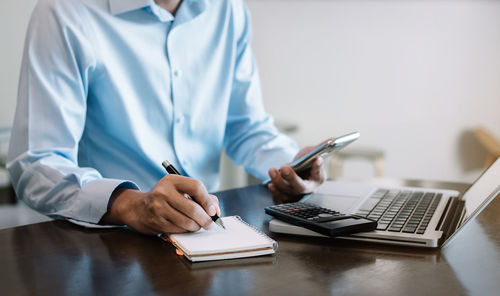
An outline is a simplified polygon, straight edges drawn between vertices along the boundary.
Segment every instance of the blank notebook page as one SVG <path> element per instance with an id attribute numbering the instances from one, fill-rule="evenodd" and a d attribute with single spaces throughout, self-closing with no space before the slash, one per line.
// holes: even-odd
<path id="1" fill-rule="evenodd" d="M 238 216 L 221 217 L 226 228 L 226 230 L 214 224 L 209 230 L 202 229 L 196 232 L 191 233 L 175 234 L 170 235 L 170 239 L 176 242 L 179 247 L 186 253 L 192 255 L 211 253 L 220 253 L 244 250 L 248 250 L 273 247 L 274 241 L 269 238 L 258 230 L 242 221 Z"/>

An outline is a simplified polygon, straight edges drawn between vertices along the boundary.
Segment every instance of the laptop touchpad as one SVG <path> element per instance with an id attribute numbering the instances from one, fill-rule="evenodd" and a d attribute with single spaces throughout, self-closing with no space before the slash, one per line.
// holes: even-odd
<path id="1" fill-rule="evenodd" d="M 359 208 L 362 203 L 374 189 L 374 186 L 361 183 L 349 182 L 336 182 L 328 181 L 319 187 L 316 193 L 306 196 L 302 201 L 313 203 L 337 211 L 348 214 L 353 213 Z"/>

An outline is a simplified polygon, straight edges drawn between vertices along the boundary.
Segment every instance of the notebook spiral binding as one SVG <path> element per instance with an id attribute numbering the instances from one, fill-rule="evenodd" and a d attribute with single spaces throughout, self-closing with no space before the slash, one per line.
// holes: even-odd
<path id="1" fill-rule="evenodd" d="M 241 222 L 246 225 L 253 229 L 253 230 L 272 243 L 273 243 L 273 250 L 276 251 L 278 247 L 278 243 L 263 232 L 259 229 L 252 225 L 244 221 L 240 216 L 237 215 L 233 217 L 237 218 L 240 222 Z"/>

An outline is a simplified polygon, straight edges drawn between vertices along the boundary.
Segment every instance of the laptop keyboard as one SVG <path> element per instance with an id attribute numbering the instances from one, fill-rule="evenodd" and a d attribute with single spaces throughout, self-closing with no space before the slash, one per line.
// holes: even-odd
<path id="1" fill-rule="evenodd" d="M 417 191 L 380 189 L 372 194 L 371 198 L 381 199 L 373 208 L 367 210 L 362 208 L 357 215 L 372 219 L 378 222 L 377 230 L 385 231 L 422 234 L 424 233 L 442 197 L 442 193 L 423 192 Z"/>

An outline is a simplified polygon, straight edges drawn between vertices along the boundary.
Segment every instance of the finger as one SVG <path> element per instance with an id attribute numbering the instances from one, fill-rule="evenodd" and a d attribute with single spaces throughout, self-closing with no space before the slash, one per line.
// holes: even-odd
<path id="1" fill-rule="evenodd" d="M 279 178 L 279 171 L 275 168 L 270 168 L 268 172 L 268 174 L 271 180 L 270 182 L 271 182 L 277 178 L 278 176 Z"/>
<path id="2" fill-rule="evenodd" d="M 212 220 L 201 206 L 193 200 L 187 198 L 180 192 L 175 192 L 169 195 L 168 201 L 168 205 L 171 206 L 173 211 L 166 213 L 169 220 L 173 222 L 177 225 L 181 227 L 185 228 L 190 231 L 197 231 L 201 227 L 208 229 L 212 221 Z M 193 221 L 195 225 L 193 225 Z"/>
<path id="3" fill-rule="evenodd" d="M 269 184 L 268 186 L 269 190 L 270 191 L 273 198 L 273 201 L 278 204 L 281 203 L 291 202 L 296 201 L 300 199 L 302 195 L 293 195 L 288 193 L 288 194 L 283 193 L 277 189 L 276 188 L 273 184 Z"/>
<path id="4" fill-rule="evenodd" d="M 269 171 L 269 175 L 271 179 L 270 185 L 271 183 L 277 191 L 278 190 L 283 193 L 289 194 L 293 194 L 294 192 L 292 188 L 289 185 L 287 181 L 283 179 L 281 174 L 277 169 L 273 168 L 272 167 Z"/>
<path id="5" fill-rule="evenodd" d="M 219 200 L 218 199 L 215 195 L 209 194 L 210 197 L 217 206 L 216 207 L 216 214 L 219 216 L 221 216 L 221 212 L 219 204 Z"/>
<path id="6" fill-rule="evenodd" d="M 301 198 L 303 194 L 299 192 L 292 187 L 287 180 L 284 179 L 280 173 L 275 168 L 274 171 L 270 171 L 270 175 L 272 178 L 272 182 L 268 185 L 271 185 L 270 189 L 274 199 L 279 201 L 286 202 L 295 201 Z"/>
<path id="7" fill-rule="evenodd" d="M 280 170 L 281 175 L 283 178 L 289 185 L 295 193 L 308 193 L 310 189 L 308 185 L 308 182 L 305 181 L 295 173 L 293 169 L 288 165 L 284 165 Z"/>
<path id="8" fill-rule="evenodd" d="M 187 230 L 176 225 L 169 221 L 165 220 L 164 221 L 158 228 L 156 233 L 183 233 L 187 231 Z"/>
<path id="9" fill-rule="evenodd" d="M 176 182 L 176 186 L 177 190 L 181 192 L 186 193 L 194 199 L 205 211 L 209 216 L 214 216 L 217 212 L 218 207 L 218 203 L 215 203 L 213 199 L 209 195 L 205 187 L 201 181 L 191 178 L 180 176 L 176 176 L 182 178 L 180 182 Z"/>
<path id="10" fill-rule="evenodd" d="M 210 228 L 212 221 L 209 215 L 215 215 L 218 209 L 220 211 L 218 205 L 218 200 L 210 197 L 205 187 L 200 181 L 195 179 L 177 175 L 168 175 L 161 180 L 166 185 L 159 186 L 167 189 L 173 186 L 175 190 L 171 190 L 165 195 L 170 204 L 177 210 L 193 220 L 200 226 L 206 229 Z M 194 200 L 183 197 L 186 194 Z"/>
<path id="11" fill-rule="evenodd" d="M 273 201 L 277 204 L 281 203 L 285 203 L 287 200 L 286 196 L 283 194 L 278 190 L 276 188 L 272 183 L 268 183 L 268 188 L 273 198 Z"/>
<path id="12" fill-rule="evenodd" d="M 189 231 L 197 231 L 201 226 L 190 217 L 197 216 L 205 217 L 208 223 L 209 218 L 199 205 L 198 205 L 192 200 L 185 197 L 183 193 L 177 191 L 177 189 L 169 183 L 164 183 L 160 181 L 151 192 L 149 201 L 146 204 L 147 211 L 146 220 L 150 224 L 158 224 L 158 218 L 161 217 L 175 224 L 180 227 Z"/>
<path id="13" fill-rule="evenodd" d="M 209 224 L 211 221 L 207 214 L 202 210 L 200 206 L 193 201 L 183 196 L 181 197 L 178 196 L 174 198 L 170 198 L 165 202 L 165 206 L 159 211 L 159 216 L 179 227 L 188 231 L 198 231 L 202 226 L 199 221 L 203 220 L 197 216 L 205 216 L 207 221 L 201 224 Z"/>

